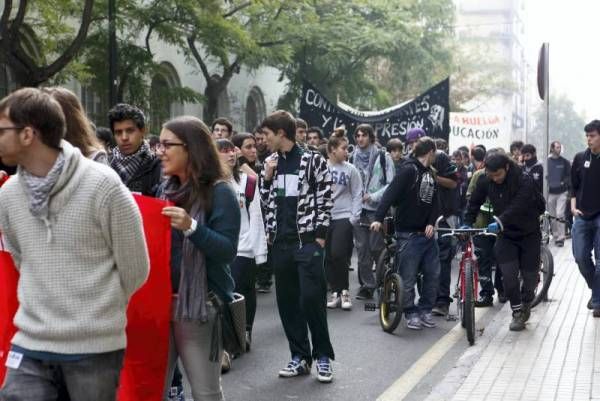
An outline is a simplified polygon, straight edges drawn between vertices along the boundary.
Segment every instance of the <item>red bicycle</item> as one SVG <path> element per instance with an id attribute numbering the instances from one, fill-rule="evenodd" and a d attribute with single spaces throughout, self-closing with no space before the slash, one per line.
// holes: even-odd
<path id="1" fill-rule="evenodd" d="M 443 215 L 436 221 L 435 228 L 436 232 L 441 233 L 441 237 L 454 237 L 460 242 L 462 255 L 459 265 L 459 275 L 454 296 L 457 300 L 457 313 L 461 320 L 461 324 L 466 330 L 467 338 L 470 345 L 475 344 L 475 302 L 478 292 L 479 275 L 477 259 L 474 250 L 473 237 L 481 235 L 497 237 L 496 233 L 489 232 L 486 228 L 477 228 L 459 229 L 439 227 L 439 223 L 443 220 Z M 498 223 L 499 221 L 495 216 L 494 218 Z"/>

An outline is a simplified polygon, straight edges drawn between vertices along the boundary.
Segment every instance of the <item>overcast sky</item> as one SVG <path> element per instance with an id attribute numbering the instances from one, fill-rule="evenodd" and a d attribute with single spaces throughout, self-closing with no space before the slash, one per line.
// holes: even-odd
<path id="1" fill-rule="evenodd" d="M 575 102 L 577 110 L 584 113 L 585 119 L 600 118 L 600 100 L 598 96 L 600 89 L 600 0 L 524 0 L 526 9 L 525 18 L 526 52 L 531 65 L 536 65 L 539 48 L 543 42 L 550 42 L 550 69 L 551 91 L 565 93 Z"/>

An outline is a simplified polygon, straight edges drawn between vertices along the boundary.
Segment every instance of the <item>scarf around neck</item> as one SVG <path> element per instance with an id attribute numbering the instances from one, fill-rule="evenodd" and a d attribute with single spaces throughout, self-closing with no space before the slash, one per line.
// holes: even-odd
<path id="1" fill-rule="evenodd" d="M 124 155 L 119 151 L 118 147 L 113 148 L 112 157 L 110 165 L 118 174 L 126 185 L 140 170 L 147 163 L 154 158 L 154 157 L 147 142 L 143 141 L 139 149 L 134 153 L 130 155 Z"/>
<path id="2" fill-rule="evenodd" d="M 205 323 L 208 319 L 207 301 L 208 303 L 208 285 L 206 263 L 205 255 L 188 238 L 184 238 L 182 246 L 182 255 L 180 269 L 181 272 L 179 286 L 178 297 L 175 315 L 175 320 L 198 320 Z M 164 185 L 162 192 L 161 198 L 172 202 L 176 205 L 180 207 L 185 204 L 191 194 L 191 187 L 187 184 L 181 185 L 176 177 L 171 177 Z M 199 226 L 205 224 L 205 213 L 200 206 L 199 200 L 195 200 L 189 212 L 192 218 L 196 220 Z"/>

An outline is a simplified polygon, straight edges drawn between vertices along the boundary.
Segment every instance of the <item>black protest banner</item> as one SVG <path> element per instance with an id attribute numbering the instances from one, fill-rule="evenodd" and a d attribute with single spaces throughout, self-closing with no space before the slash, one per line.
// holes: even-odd
<path id="1" fill-rule="evenodd" d="M 448 140 L 450 130 L 449 121 L 449 79 L 445 79 L 419 96 L 402 104 L 384 110 L 372 112 L 359 111 L 343 104 L 337 105 L 329 100 L 308 82 L 304 82 L 302 97 L 300 104 L 300 117 L 306 121 L 308 125 L 320 127 L 327 137 L 337 127 L 344 125 L 350 135 L 350 140 L 356 127 L 361 124 L 366 123 L 372 125 L 381 144 L 385 144 L 390 138 L 398 138 L 403 140 L 408 130 L 416 127 L 423 128 L 429 136 Z"/>

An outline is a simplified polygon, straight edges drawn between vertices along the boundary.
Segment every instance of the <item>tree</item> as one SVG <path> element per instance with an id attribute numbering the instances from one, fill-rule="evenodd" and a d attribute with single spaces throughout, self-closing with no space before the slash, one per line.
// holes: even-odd
<path id="1" fill-rule="evenodd" d="M 205 79 L 204 99 L 205 103 L 204 117 L 207 122 L 217 117 L 219 98 L 226 90 L 233 77 L 245 67 L 252 70 L 264 65 L 282 66 L 289 58 L 291 49 L 288 31 L 302 2 L 293 0 L 231 1 L 205 0 L 201 1 L 185 0 L 161 0 L 152 6 L 157 17 L 151 31 L 164 41 L 177 45 Z M 156 12 L 158 6 L 162 11 Z"/>
<path id="2" fill-rule="evenodd" d="M 153 120 L 165 120 L 151 115 L 156 114 L 168 118 L 169 114 L 167 109 L 172 102 L 196 103 L 203 101 L 203 96 L 196 91 L 188 87 L 162 85 L 152 85 L 155 78 L 164 72 L 164 67 L 156 61 L 150 44 L 157 27 L 168 21 L 164 16 L 171 16 L 172 9 L 166 9 L 162 1 L 144 2 L 133 0 L 120 0 L 117 15 L 117 46 L 118 50 L 117 93 L 118 101 L 134 104 L 150 113 Z M 106 66 L 108 58 L 108 20 L 106 1 L 103 1 L 96 16 L 96 25 L 87 38 L 79 61 L 84 64 L 87 75 L 79 76 L 79 80 L 96 94 L 104 105 L 108 105 L 108 70 Z M 175 40 L 163 34 L 160 38 L 165 44 L 173 44 Z M 102 110 L 99 116 L 93 116 L 97 121 L 105 119 L 106 110 Z M 161 126 L 151 127 L 156 132 Z"/>
<path id="3" fill-rule="evenodd" d="M 463 46 L 455 46 L 451 88 L 451 110 L 467 112 L 476 111 L 479 107 L 500 94 L 511 95 L 516 86 L 512 74 L 510 62 L 501 59 L 490 45 L 483 40 L 477 39 L 468 40 L 463 38 Z"/>
<path id="4" fill-rule="evenodd" d="M 293 110 L 300 95 L 302 83 L 306 78 L 333 100 L 338 96 L 345 101 L 367 109 L 390 106 L 413 96 L 445 77 L 449 70 L 451 55 L 449 46 L 452 36 L 453 6 L 450 0 L 415 1 L 401 0 L 392 2 L 383 0 L 364 1 L 360 0 L 327 0 L 306 2 L 299 22 L 301 26 L 299 39 L 295 42 L 292 62 L 283 68 L 284 75 L 290 81 L 286 95 L 280 101 L 280 106 Z"/>
<path id="5" fill-rule="evenodd" d="M 550 96 L 550 119 L 549 123 L 550 129 L 550 142 L 557 140 L 561 142 L 563 146 L 563 156 L 571 161 L 576 153 L 585 149 L 587 145 L 583 129 L 586 123 L 582 115 L 576 111 L 572 100 L 566 94 L 559 94 Z M 545 108 L 542 101 L 540 101 L 532 116 L 532 128 L 528 133 L 527 138 L 527 142 L 534 144 L 537 149 L 538 159 L 542 158 L 543 141 L 545 136 Z"/>
<path id="6" fill-rule="evenodd" d="M 12 0 L 5 0 L 0 22 L 0 63 L 9 67 L 13 73 L 18 86 L 37 86 L 56 76 L 60 72 L 76 58 L 87 37 L 89 27 L 92 22 L 94 0 L 79 1 L 75 0 L 20 0 L 17 8 Z M 38 55 L 29 45 L 32 41 L 37 49 L 42 52 Z"/>

